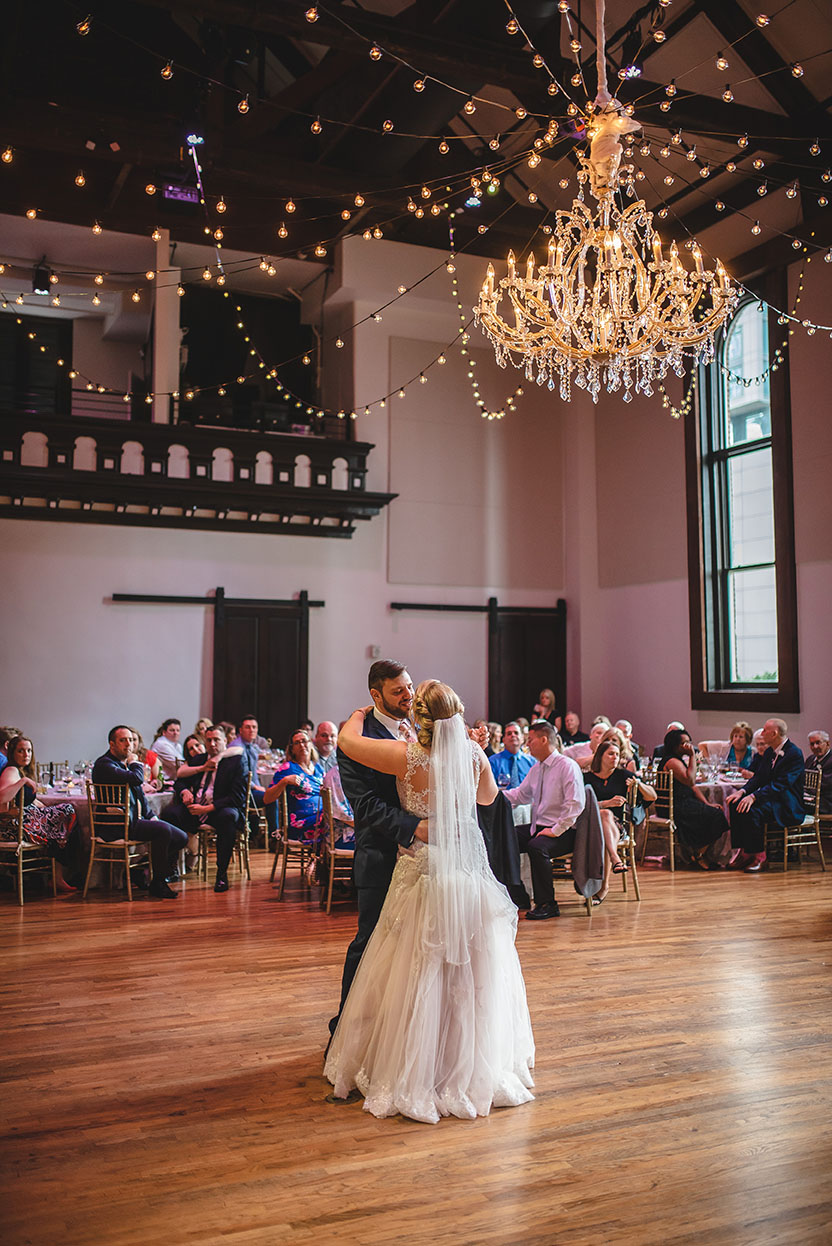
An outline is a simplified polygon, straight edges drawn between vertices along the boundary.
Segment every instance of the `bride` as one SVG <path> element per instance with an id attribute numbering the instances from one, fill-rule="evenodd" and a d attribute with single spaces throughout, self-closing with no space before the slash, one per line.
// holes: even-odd
<path id="1" fill-rule="evenodd" d="M 470 1120 L 494 1107 L 515 1106 L 532 1099 L 534 1044 L 521 969 L 514 944 L 518 916 L 506 890 L 491 874 L 474 804 L 492 804 L 498 791 L 481 747 L 467 738 L 460 699 L 448 685 L 429 679 L 417 687 L 412 710 L 418 729 L 418 744 L 363 737 L 363 718 L 373 707 L 354 712 L 339 734 L 339 747 L 358 763 L 395 776 L 402 807 L 428 821 L 428 844 L 416 840 L 412 849 L 401 849 L 378 924 L 365 950 L 332 1041 L 323 1071 L 338 1098 L 346 1098 L 355 1086 L 364 1097 L 364 1109 L 381 1118 L 399 1113 L 430 1124 L 449 1114 Z"/>

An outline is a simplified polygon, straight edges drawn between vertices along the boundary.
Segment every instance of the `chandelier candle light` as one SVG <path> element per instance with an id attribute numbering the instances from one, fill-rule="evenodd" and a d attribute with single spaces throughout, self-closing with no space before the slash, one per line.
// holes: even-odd
<path id="1" fill-rule="evenodd" d="M 695 268 L 689 272 L 682 263 L 674 240 L 666 257 L 644 201 L 638 200 L 621 210 L 615 198 L 623 182 L 628 196 L 634 196 L 632 166 L 622 166 L 621 136 L 640 127 L 607 91 L 604 31 L 604 0 L 596 0 L 598 92 L 587 131 L 590 142 L 589 157 L 581 157 L 580 190 L 571 211 L 558 210 L 545 264 L 538 267 L 530 252 L 522 276 L 512 250 L 507 256 L 507 276 L 496 282 L 493 265 L 489 264 L 474 317 L 493 344 L 499 366 L 524 367 L 526 377 L 553 390 L 558 377 L 560 398 L 570 401 L 572 380 L 596 401 L 603 385 L 610 394 L 623 388 L 623 400 L 630 401 L 635 393 L 653 394 L 653 382 L 663 380 L 669 368 L 682 377 L 685 355 L 709 364 L 714 356 L 714 334 L 728 321 L 739 295 L 719 259 L 715 271 L 705 269 L 702 252 L 694 241 L 691 251 Z M 507 297 L 515 323 L 505 320 L 498 309 Z M 586 182 L 597 204 L 591 212 L 583 200 Z"/>

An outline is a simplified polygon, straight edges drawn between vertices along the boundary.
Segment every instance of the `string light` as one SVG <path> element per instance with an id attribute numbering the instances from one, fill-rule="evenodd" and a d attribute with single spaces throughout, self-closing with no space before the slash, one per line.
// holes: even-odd
<path id="1" fill-rule="evenodd" d="M 92 20 L 91 15 L 88 14 L 85 18 L 79 21 L 76 25 L 76 30 L 79 36 L 86 36 L 90 33 Z"/>
<path id="2" fill-rule="evenodd" d="M 246 95 L 240 99 L 237 105 L 237 109 L 239 113 L 244 115 L 248 113 L 250 109 L 249 95 Z"/>
<path id="3" fill-rule="evenodd" d="M 173 69 L 172 62 L 168 61 L 162 68 L 160 71 L 160 76 L 165 80 L 170 80 L 173 76 Z"/>
<path id="4" fill-rule="evenodd" d="M 13 149 L 11 146 L 7 146 L 2 152 L 0 158 L 4 163 L 8 164 L 13 161 Z"/>
<path id="5" fill-rule="evenodd" d="M 98 237 L 103 232 L 101 224 L 96 220 L 91 228 L 92 233 Z"/>

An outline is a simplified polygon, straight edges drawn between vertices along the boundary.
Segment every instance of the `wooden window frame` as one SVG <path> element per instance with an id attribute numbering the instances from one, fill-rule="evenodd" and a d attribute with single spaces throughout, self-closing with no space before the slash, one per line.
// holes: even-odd
<path id="1" fill-rule="evenodd" d="M 724 649 L 726 636 L 715 637 L 708 620 L 707 576 L 722 573 L 721 565 L 713 572 L 714 524 L 718 521 L 706 501 L 705 480 L 711 469 L 706 460 L 706 431 L 714 417 L 721 374 L 717 363 L 699 369 L 695 400 L 686 416 L 685 431 L 691 682 L 691 706 L 697 710 L 740 711 L 747 715 L 800 712 L 796 580 L 789 361 L 787 348 L 777 369 L 770 375 L 771 440 L 775 547 L 775 575 L 778 647 L 778 685 L 752 683 L 722 687 L 708 687 L 707 645 L 718 644 Z M 754 294 L 783 309 L 787 303 L 787 271 L 766 274 L 756 283 Z M 768 310 L 769 353 L 779 335 L 775 314 Z M 726 654 L 715 664 L 724 672 Z M 724 338 L 717 351 L 718 360 L 724 347 Z"/>

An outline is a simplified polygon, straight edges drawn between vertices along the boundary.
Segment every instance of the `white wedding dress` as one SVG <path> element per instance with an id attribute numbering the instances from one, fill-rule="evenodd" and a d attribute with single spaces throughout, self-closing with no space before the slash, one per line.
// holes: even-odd
<path id="1" fill-rule="evenodd" d="M 474 790 L 482 755 L 468 739 L 460 716 L 436 723 L 431 754 L 416 743 L 407 745 L 407 773 L 397 784 L 402 807 L 420 817 L 430 817 L 430 845 L 421 845 L 412 856 L 400 853 L 379 922 L 364 952 L 329 1051 L 324 1071 L 338 1097 L 346 1097 L 355 1086 L 364 1096 L 364 1109 L 379 1117 L 401 1114 L 431 1124 L 448 1115 L 469 1119 L 488 1114 L 492 1107 L 516 1106 L 532 1099 L 534 1044 L 522 973 L 515 947 L 517 912 L 504 887 L 492 875 L 476 819 Z M 444 744 L 437 748 L 437 728 Z"/>

